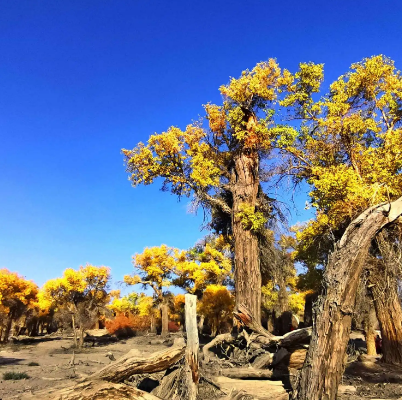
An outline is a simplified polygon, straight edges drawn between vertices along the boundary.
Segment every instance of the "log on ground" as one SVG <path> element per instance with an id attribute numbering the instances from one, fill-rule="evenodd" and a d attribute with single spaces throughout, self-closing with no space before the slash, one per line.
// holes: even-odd
<path id="1" fill-rule="evenodd" d="M 270 379 L 272 376 L 272 371 L 266 369 L 266 370 L 251 368 L 230 368 L 221 370 L 221 375 L 225 377 L 237 379 Z"/>
<path id="2" fill-rule="evenodd" d="M 25 394 L 16 398 L 23 400 L 35 399 L 48 400 L 104 400 L 160 400 L 160 398 L 131 386 L 102 381 L 90 381 L 59 389 L 57 388 L 41 390 L 31 394 Z"/>
<path id="3" fill-rule="evenodd" d="M 288 394 L 283 387 L 282 382 L 278 381 L 258 380 L 245 380 L 233 379 L 221 376 L 216 378 L 215 377 L 215 381 L 223 391 L 230 393 L 234 390 L 243 392 L 257 400 L 288 400 Z"/>
<path id="4" fill-rule="evenodd" d="M 173 346 L 163 351 L 155 353 L 148 357 L 138 357 L 138 352 L 135 350 L 129 352 L 114 362 L 104 367 L 92 375 L 85 379 L 86 381 L 99 379 L 117 383 L 122 382 L 126 379 L 135 374 L 152 373 L 163 371 L 175 364 L 182 359 L 185 353 L 185 343 L 183 337 L 175 340 Z"/>

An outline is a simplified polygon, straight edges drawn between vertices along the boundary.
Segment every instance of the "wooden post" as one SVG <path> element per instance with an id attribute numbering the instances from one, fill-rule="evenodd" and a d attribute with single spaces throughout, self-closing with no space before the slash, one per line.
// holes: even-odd
<path id="1" fill-rule="evenodd" d="M 198 389 L 199 376 L 198 365 L 199 335 L 198 334 L 196 312 L 196 295 L 186 294 L 185 297 L 185 320 L 187 336 L 187 344 L 185 356 L 188 370 L 188 400 L 196 400 Z"/>

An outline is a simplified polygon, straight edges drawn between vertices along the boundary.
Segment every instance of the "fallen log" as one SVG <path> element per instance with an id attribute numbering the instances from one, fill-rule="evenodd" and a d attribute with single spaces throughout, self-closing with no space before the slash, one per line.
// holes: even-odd
<path id="1" fill-rule="evenodd" d="M 244 380 L 234 379 L 220 376 L 214 379 L 217 384 L 226 392 L 230 393 L 234 390 L 239 391 L 248 395 L 257 400 L 288 400 L 288 395 L 286 391 L 283 387 L 282 382 L 278 381 L 258 380 Z"/>
<path id="2" fill-rule="evenodd" d="M 307 344 L 310 342 L 312 330 L 312 327 L 306 327 L 308 328 L 303 328 L 296 330 L 293 331 L 286 334 L 281 338 L 279 339 L 278 344 L 278 345 L 282 347 L 289 348 L 303 344 Z"/>
<path id="3" fill-rule="evenodd" d="M 255 359 L 252 363 L 252 367 L 255 369 L 261 369 L 268 368 L 271 364 L 273 360 L 273 354 L 269 353 L 264 353 L 266 354 L 262 354 L 255 358 Z"/>
<path id="4" fill-rule="evenodd" d="M 221 375 L 225 377 L 236 379 L 270 379 L 272 376 L 272 371 L 268 370 L 260 370 L 253 368 L 232 368 L 228 369 L 225 369 L 221 370 Z"/>
<path id="5" fill-rule="evenodd" d="M 127 385 L 95 380 L 95 381 L 86 382 L 60 389 L 56 388 L 49 388 L 29 394 L 18 395 L 16 398 L 23 400 L 33 399 L 50 400 L 116 400 L 161 400 L 160 398 L 148 393 Z"/>
<path id="6" fill-rule="evenodd" d="M 185 343 L 183 338 L 177 338 L 174 343 L 173 346 L 163 351 L 157 352 L 146 358 L 142 357 L 138 357 L 138 350 L 133 350 L 115 361 L 107 365 L 84 380 L 86 381 L 97 380 L 103 380 L 117 383 L 122 382 L 126 379 L 135 374 L 152 373 L 163 371 L 167 369 L 182 359 L 185 353 Z"/>

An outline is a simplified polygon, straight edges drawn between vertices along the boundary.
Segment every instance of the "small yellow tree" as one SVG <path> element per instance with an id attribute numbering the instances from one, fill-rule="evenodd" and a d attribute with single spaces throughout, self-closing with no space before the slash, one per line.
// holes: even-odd
<path id="1" fill-rule="evenodd" d="M 142 254 L 136 254 L 133 258 L 134 267 L 140 274 L 132 276 L 128 275 L 124 276 L 124 282 L 129 285 L 141 284 L 145 287 L 152 287 L 155 299 L 161 310 L 162 316 L 162 335 L 168 334 L 168 305 L 166 299 L 166 290 L 171 284 L 171 279 L 177 262 L 174 254 L 180 252 L 176 249 L 170 248 L 164 244 L 159 247 L 146 248 Z"/>
<path id="2" fill-rule="evenodd" d="M 9 337 L 12 325 L 14 321 L 22 316 L 36 299 L 38 292 L 38 287 L 34 282 L 27 280 L 16 273 L 11 272 L 6 269 L 0 269 L 0 322 L 3 322 L 0 326 L 0 341 L 3 337 L 3 341 L 7 342 Z"/>
<path id="3" fill-rule="evenodd" d="M 104 308 L 109 300 L 107 289 L 107 285 L 110 278 L 110 268 L 103 266 L 99 267 L 88 265 L 77 270 L 67 269 L 64 272 L 63 277 L 47 281 L 44 286 L 44 291 L 48 299 L 51 299 L 59 310 L 64 310 L 71 315 L 71 320 L 74 333 L 74 344 L 81 347 L 83 344 L 85 326 L 88 322 L 93 323 L 95 319 L 99 317 L 100 310 Z M 80 333 L 79 342 L 77 341 L 76 330 L 77 321 Z"/>
<path id="4" fill-rule="evenodd" d="M 209 285 L 205 290 L 201 301 L 199 305 L 198 311 L 207 318 L 211 326 L 212 335 L 214 336 L 222 329 L 225 324 L 229 325 L 231 320 L 234 306 L 234 296 L 228 291 L 227 287 L 220 285 Z"/>

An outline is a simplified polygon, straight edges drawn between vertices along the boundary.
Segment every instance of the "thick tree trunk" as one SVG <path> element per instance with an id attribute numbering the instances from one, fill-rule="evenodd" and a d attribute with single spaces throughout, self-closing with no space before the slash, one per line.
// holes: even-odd
<path id="1" fill-rule="evenodd" d="M 169 332 L 168 327 L 169 320 L 168 317 L 168 306 L 164 301 L 161 305 L 161 312 L 162 324 L 162 328 L 161 335 L 164 336 L 168 335 Z"/>
<path id="2" fill-rule="evenodd" d="M 12 326 L 13 319 L 12 315 L 9 315 L 7 319 L 6 327 L 5 328 L 3 341 L 6 343 L 7 343 L 9 339 L 10 333 Z"/>
<path id="3" fill-rule="evenodd" d="M 318 301 L 319 305 L 314 316 L 315 322 L 309 349 L 298 385 L 293 395 L 293 399 L 304 400 L 335 400 L 338 388 L 345 366 L 344 357 L 350 333 L 352 315 L 354 308 L 359 280 L 372 240 L 379 230 L 399 217 L 402 213 L 402 197 L 393 203 L 374 206 L 364 212 L 349 225 L 327 265 L 323 281 L 325 294 Z"/>
<path id="4" fill-rule="evenodd" d="M 374 285 L 370 288 L 373 295 L 375 308 L 381 331 L 382 343 L 383 362 L 394 364 L 402 364 L 402 310 L 400 300 L 398 296 L 396 279 L 392 279 L 388 282 L 384 271 L 378 271 L 379 273 L 371 277 Z"/>
<path id="5" fill-rule="evenodd" d="M 150 332 L 152 333 L 156 333 L 156 329 L 155 316 L 151 314 L 150 319 Z"/>
<path id="6" fill-rule="evenodd" d="M 259 186 L 259 158 L 257 152 L 244 150 L 237 155 L 234 160 L 234 166 L 231 176 L 231 182 L 233 198 L 232 221 L 235 255 L 235 276 L 236 308 L 241 304 L 245 304 L 252 314 L 257 322 L 261 324 L 261 275 L 259 261 L 258 239 L 251 228 L 239 215 L 244 209 L 244 207 L 248 207 L 254 212 L 257 201 L 257 197 Z"/>

